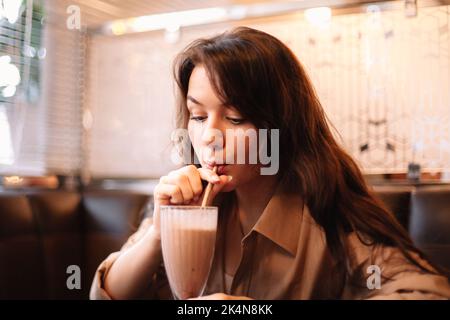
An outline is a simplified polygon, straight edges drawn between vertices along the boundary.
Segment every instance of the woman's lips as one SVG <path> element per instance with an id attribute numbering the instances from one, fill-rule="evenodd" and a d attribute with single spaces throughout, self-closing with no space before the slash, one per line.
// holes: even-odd
<path id="1" fill-rule="evenodd" d="M 229 166 L 225 164 L 217 165 L 213 163 L 205 163 L 205 167 L 210 170 L 213 170 L 214 166 L 217 166 L 217 173 L 218 175 L 222 175 L 225 174 L 226 168 Z"/>
<path id="2" fill-rule="evenodd" d="M 226 174 L 226 169 L 228 165 L 219 165 L 217 169 L 217 173 L 220 175 Z"/>

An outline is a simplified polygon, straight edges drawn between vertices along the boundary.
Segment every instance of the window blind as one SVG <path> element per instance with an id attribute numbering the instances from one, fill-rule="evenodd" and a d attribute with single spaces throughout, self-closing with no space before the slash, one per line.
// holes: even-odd
<path id="1" fill-rule="evenodd" d="M 82 158 L 81 154 L 82 136 L 81 121 L 82 107 L 86 34 L 83 29 L 75 30 L 67 29 L 65 17 L 47 4 L 55 4 L 55 1 L 11 0 L 0 2 L 1 7 L 0 24 L 0 106 L 0 175 L 44 175 L 51 174 L 68 175 L 77 174 L 81 167 Z"/>

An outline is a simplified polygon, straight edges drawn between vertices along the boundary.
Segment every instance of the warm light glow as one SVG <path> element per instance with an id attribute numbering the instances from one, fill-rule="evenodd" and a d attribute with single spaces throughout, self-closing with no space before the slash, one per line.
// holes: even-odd
<path id="1" fill-rule="evenodd" d="M 0 87 L 7 87 L 2 90 L 3 97 L 10 97 L 14 95 L 16 90 L 16 86 L 20 83 L 21 78 L 20 77 L 20 73 L 18 69 L 15 65 L 11 64 L 11 56 L 2 56 L 0 59 Z"/>
<path id="2" fill-rule="evenodd" d="M 166 42 L 171 43 L 175 43 L 179 41 L 181 34 L 180 26 L 178 25 L 174 25 L 166 28 L 164 35 L 164 38 Z"/>
<path id="3" fill-rule="evenodd" d="M 14 95 L 16 91 L 16 86 L 13 86 L 12 85 L 5 87 L 2 91 L 2 95 L 7 98 L 14 96 Z"/>
<path id="4" fill-rule="evenodd" d="M 235 5 L 237 6 L 233 6 L 229 11 L 229 18 L 237 20 L 245 18 L 248 12 L 248 8 L 247 6 L 239 5 Z"/>
<path id="5" fill-rule="evenodd" d="M 85 110 L 83 114 L 82 121 L 83 126 L 85 130 L 89 130 L 92 128 L 93 122 L 93 116 L 91 111 L 89 110 Z"/>
<path id="6" fill-rule="evenodd" d="M 3 179 L 5 179 L 5 183 L 8 184 L 12 185 L 15 184 L 19 184 L 23 182 L 23 178 L 22 178 L 18 176 L 7 176 Z"/>
<path id="7" fill-rule="evenodd" d="M 110 26 L 112 33 L 116 35 L 124 34 L 126 32 L 141 32 L 174 28 L 174 26 L 185 26 L 194 25 L 200 23 L 205 23 L 214 22 L 221 19 L 225 19 L 227 16 L 227 10 L 224 8 L 208 8 L 204 9 L 201 9 L 182 11 L 167 13 L 144 16 L 125 20 L 120 20 L 112 22 Z"/>
<path id="8" fill-rule="evenodd" d="M 22 3 L 22 0 L 2 0 L 4 1 L 0 1 L 0 19 L 4 17 L 8 20 L 8 22 L 12 24 L 16 22 L 19 17 L 21 7 Z"/>
<path id="9" fill-rule="evenodd" d="M 323 26 L 327 25 L 330 21 L 331 20 L 332 12 L 330 8 L 328 7 L 316 7 L 318 8 L 313 8 L 305 10 L 304 14 L 307 21 L 313 25 L 318 26 Z"/>
<path id="10" fill-rule="evenodd" d="M 126 27 L 125 23 L 121 21 L 116 21 L 118 22 L 114 22 L 111 26 L 111 30 L 114 35 L 121 35 L 125 33 L 126 31 Z"/>

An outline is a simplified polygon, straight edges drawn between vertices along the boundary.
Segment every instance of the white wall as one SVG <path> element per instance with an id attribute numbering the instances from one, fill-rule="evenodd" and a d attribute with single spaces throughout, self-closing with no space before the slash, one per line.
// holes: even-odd
<path id="1" fill-rule="evenodd" d="M 268 32 L 278 37 L 290 47 L 307 69 L 316 87 L 327 114 L 340 133 L 345 146 L 358 161 L 366 172 L 405 172 L 409 160 L 417 161 L 428 171 L 450 170 L 450 70 L 449 45 L 450 41 L 449 6 L 420 9 L 418 18 L 406 18 L 402 11 L 383 12 L 379 15 L 359 14 L 333 17 L 331 25 L 324 29 L 311 26 L 298 14 L 270 19 L 249 21 L 242 24 Z M 94 176 L 115 176 L 158 177 L 172 168 L 169 155 L 170 133 L 173 127 L 174 107 L 172 73 L 171 66 L 174 55 L 193 39 L 214 34 L 229 28 L 231 24 L 184 29 L 180 43 L 168 45 L 161 32 L 115 37 L 96 36 L 92 39 L 89 66 L 88 106 L 92 111 L 94 121 L 90 136 L 89 168 Z M 361 148 L 367 144 L 369 148 L 361 153 Z"/>
<path id="2" fill-rule="evenodd" d="M 190 34 L 184 35 L 182 41 L 176 44 L 170 44 L 165 41 L 163 34 L 159 32 L 119 37 L 96 36 L 92 40 L 90 50 L 88 104 L 93 116 L 93 124 L 90 136 L 89 170 L 94 177 L 159 177 L 175 167 L 169 158 L 172 150 L 170 136 L 175 126 L 175 105 L 174 92 L 175 86 L 172 76 L 172 65 L 175 55 L 192 40 L 206 33 L 202 30 L 198 32 L 192 30 Z M 223 31 L 219 28 L 208 28 L 207 34 Z"/>

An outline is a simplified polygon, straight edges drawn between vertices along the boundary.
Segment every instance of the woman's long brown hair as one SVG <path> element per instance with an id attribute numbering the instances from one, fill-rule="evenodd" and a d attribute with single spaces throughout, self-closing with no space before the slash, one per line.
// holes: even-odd
<path id="1" fill-rule="evenodd" d="M 280 178 L 292 190 L 297 190 L 307 204 L 314 219 L 324 230 L 328 247 L 342 273 L 348 275 L 348 251 L 346 237 L 349 233 L 355 231 L 361 241 L 367 245 L 391 246 L 400 249 L 406 258 L 423 271 L 435 273 L 433 269 L 419 262 L 415 256 L 425 259 L 423 254 L 413 244 L 407 232 L 395 218 L 370 191 L 357 164 L 338 144 L 332 134 L 322 106 L 304 69 L 291 50 L 275 37 L 260 31 L 244 27 L 240 27 L 211 38 L 196 40 L 177 56 L 174 66 L 174 74 L 179 90 L 178 127 L 186 128 L 189 117 L 186 105 L 186 100 L 190 76 L 196 65 L 203 64 L 216 91 L 225 104 L 234 106 L 246 120 L 250 120 L 259 129 L 279 129 L 280 137 Z"/>

